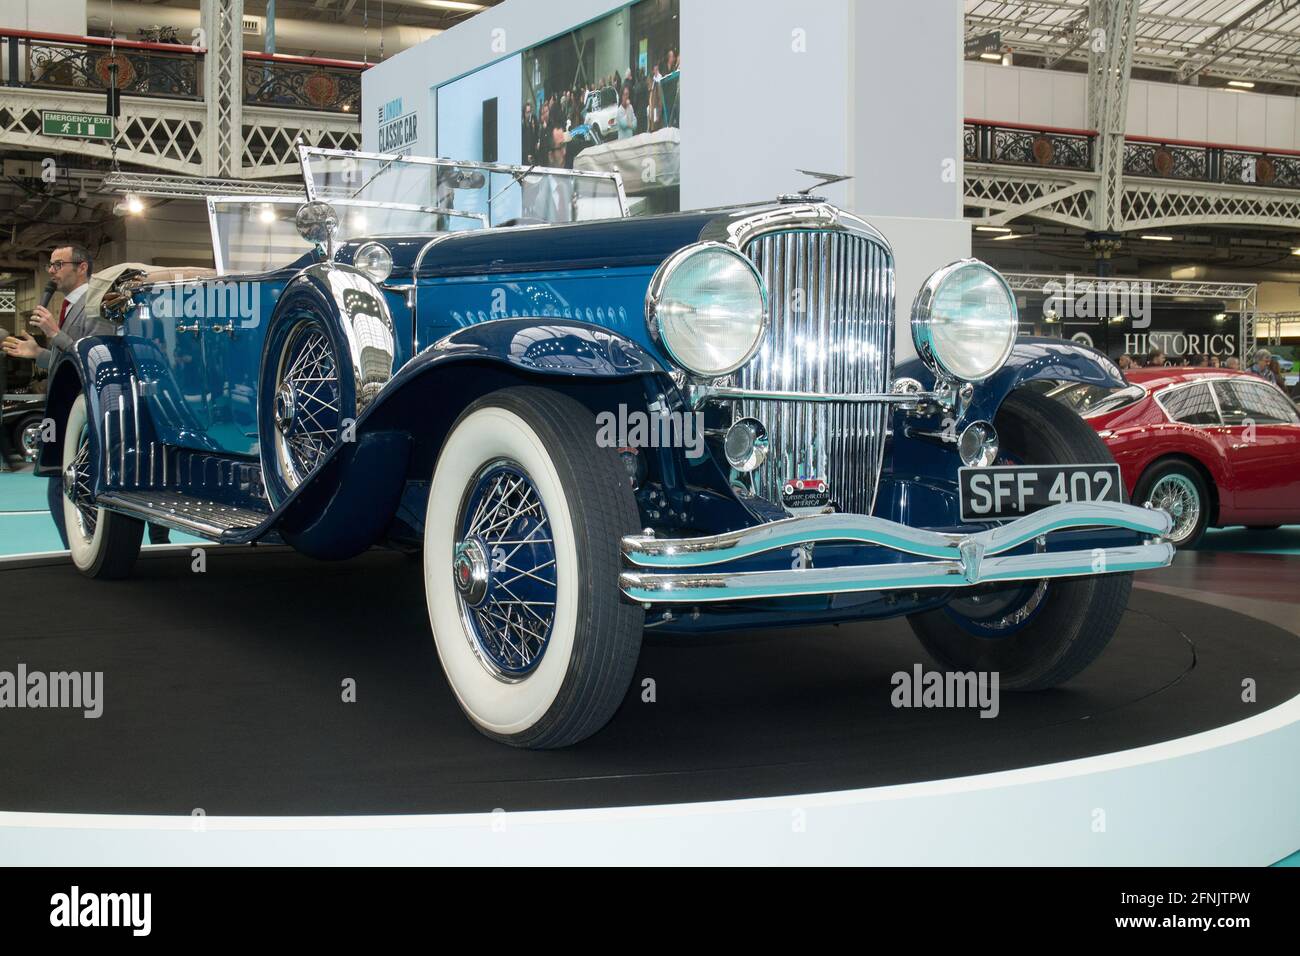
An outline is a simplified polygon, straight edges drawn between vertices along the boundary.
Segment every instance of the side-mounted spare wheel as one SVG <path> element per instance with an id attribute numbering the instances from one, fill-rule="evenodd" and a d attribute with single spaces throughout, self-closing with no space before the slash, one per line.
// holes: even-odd
<path id="1" fill-rule="evenodd" d="M 1124 573 L 979 587 L 935 610 L 911 616 L 908 620 L 926 651 L 946 670 L 998 672 L 1000 687 L 1010 690 L 1037 690 L 1058 686 L 1083 670 L 1102 653 L 1118 626 L 1130 596 L 1132 575 Z M 1104 441 L 1073 410 L 1036 392 L 1020 389 L 1007 396 L 994 423 L 1001 440 L 1002 464 L 1087 464 L 1113 461 Z"/>
<path id="2" fill-rule="evenodd" d="M 136 519 L 96 506 L 92 499 L 93 462 L 86 399 L 83 393 L 77 397 L 70 409 L 62 433 L 63 495 L 60 502 L 63 522 L 74 566 L 88 577 L 103 579 L 121 579 L 129 575 L 140 552 L 144 523 Z"/>
<path id="3" fill-rule="evenodd" d="M 429 617 L 442 666 L 462 709 L 481 733 L 520 748 L 554 748 L 576 743 L 603 728 L 621 703 L 632 678 L 641 643 L 643 608 L 622 600 L 618 584 L 621 537 L 638 531 L 638 511 L 617 450 L 596 445 L 596 417 L 578 401 L 538 387 L 515 387 L 492 393 L 471 404 L 457 420 L 439 453 L 432 480 L 425 523 L 423 570 Z"/>
<path id="4" fill-rule="evenodd" d="M 312 474 L 392 376 L 395 353 L 393 322 L 380 292 L 369 279 L 351 267 L 324 263 L 309 267 L 287 287 L 268 326 L 264 342 L 259 385 L 259 438 L 264 482 L 272 505 L 278 505 Z"/>

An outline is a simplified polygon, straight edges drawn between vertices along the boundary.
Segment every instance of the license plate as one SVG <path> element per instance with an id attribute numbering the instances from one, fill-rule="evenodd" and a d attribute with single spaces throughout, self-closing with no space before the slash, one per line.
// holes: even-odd
<path id="1" fill-rule="evenodd" d="M 1030 514 L 1056 504 L 1075 502 L 1122 502 L 1120 471 L 1117 464 L 1055 466 L 1046 465 L 967 467 L 959 468 L 959 496 L 962 522 L 977 522 L 1012 519 Z"/>

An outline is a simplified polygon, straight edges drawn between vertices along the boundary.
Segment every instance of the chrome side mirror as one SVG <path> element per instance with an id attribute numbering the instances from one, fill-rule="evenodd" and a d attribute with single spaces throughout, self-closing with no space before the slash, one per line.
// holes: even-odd
<path id="1" fill-rule="evenodd" d="M 295 217 L 295 226 L 303 239 L 315 245 L 325 247 L 327 259 L 332 261 L 334 252 L 333 245 L 339 226 L 339 220 L 337 212 L 333 206 L 321 200 L 314 200 L 303 204 L 297 210 Z"/>

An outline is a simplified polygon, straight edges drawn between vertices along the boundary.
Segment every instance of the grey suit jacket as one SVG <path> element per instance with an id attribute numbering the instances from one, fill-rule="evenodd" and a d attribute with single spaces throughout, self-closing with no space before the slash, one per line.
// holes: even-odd
<path id="1" fill-rule="evenodd" d="M 85 309 L 88 294 L 84 294 L 69 309 L 62 328 L 57 335 L 53 337 L 48 348 L 42 349 L 35 361 L 38 367 L 48 370 L 52 368 L 63 353 L 70 351 L 77 340 L 90 335 L 112 335 L 115 331 L 114 326 L 109 322 L 97 316 L 87 316 Z"/>

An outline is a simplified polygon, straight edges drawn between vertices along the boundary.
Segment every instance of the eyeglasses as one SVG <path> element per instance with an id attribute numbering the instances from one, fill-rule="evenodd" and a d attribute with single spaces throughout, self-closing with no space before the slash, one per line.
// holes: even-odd
<path id="1" fill-rule="evenodd" d="M 65 265 L 75 265 L 86 260 L 51 260 L 46 271 L 57 272 Z"/>

